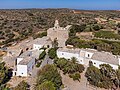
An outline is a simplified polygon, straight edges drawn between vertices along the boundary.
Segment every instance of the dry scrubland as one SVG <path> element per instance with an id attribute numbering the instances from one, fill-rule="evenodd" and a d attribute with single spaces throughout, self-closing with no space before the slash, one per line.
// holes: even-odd
<path id="1" fill-rule="evenodd" d="M 59 19 L 60 24 L 61 26 L 65 26 L 69 24 L 73 24 L 77 25 L 84 24 L 96 24 L 97 22 L 97 20 L 95 18 L 101 17 L 107 19 L 107 20 L 111 19 L 115 19 L 120 17 L 120 12 L 116 11 L 79 11 L 68 9 L 27 9 L 25 10 L 0 10 L 0 44 L 3 45 L 3 44 L 6 45 L 10 44 L 12 42 L 21 40 L 27 38 L 29 36 L 33 36 L 33 37 L 37 36 L 35 34 L 42 31 L 46 31 L 48 28 L 53 27 L 53 26 L 55 19 Z M 105 28 L 109 26 L 109 28 L 115 28 L 115 26 L 113 25 L 108 24 L 104 25 Z M 75 13 L 78 12 L 80 13 Z"/>

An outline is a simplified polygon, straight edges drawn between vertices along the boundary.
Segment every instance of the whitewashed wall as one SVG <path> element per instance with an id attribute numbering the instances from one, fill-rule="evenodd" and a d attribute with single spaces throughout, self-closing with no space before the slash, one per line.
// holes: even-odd
<path id="1" fill-rule="evenodd" d="M 79 59 L 79 54 L 75 53 L 71 53 L 67 52 L 57 51 L 57 54 L 58 58 L 62 58 L 71 59 L 73 57 L 77 57 L 75 58 Z"/>
<path id="2" fill-rule="evenodd" d="M 89 52 L 85 52 L 85 58 L 92 58 L 93 54 L 94 53 Z"/>
<path id="3" fill-rule="evenodd" d="M 120 66 L 120 57 L 118 57 L 119 63 Z"/>
<path id="4" fill-rule="evenodd" d="M 33 44 L 33 50 L 40 50 L 40 48 L 44 47 L 42 46 L 44 45 Z"/>
<path id="5" fill-rule="evenodd" d="M 99 65 L 104 64 L 109 64 L 110 66 L 114 68 L 112 69 L 118 69 L 118 65 L 115 65 L 104 62 L 103 62 L 96 60 L 92 60 L 92 59 L 90 60 L 94 63 L 92 64 L 98 68 L 100 68 Z"/>
<path id="6" fill-rule="evenodd" d="M 78 63 L 88 66 L 89 65 L 89 61 L 92 61 L 94 66 L 98 67 L 99 69 L 99 65 L 104 64 L 108 64 L 112 67 L 114 68 L 112 69 L 118 69 L 118 66 L 119 64 L 120 66 L 120 58 L 118 58 L 119 60 L 119 62 L 118 65 L 117 65 L 112 64 L 100 61 L 101 60 L 97 61 L 99 60 L 95 60 L 91 59 L 94 53 L 85 51 L 81 51 L 85 53 L 85 56 L 81 57 L 80 56 L 78 52 L 78 54 L 76 53 L 71 53 L 67 52 L 57 51 L 57 54 L 58 58 L 62 58 L 71 59 L 72 57 L 76 57 L 78 62 Z"/>
<path id="7" fill-rule="evenodd" d="M 17 76 L 23 76 L 24 77 L 25 76 L 26 78 L 27 74 L 27 65 L 17 65 Z"/>
<path id="8" fill-rule="evenodd" d="M 84 65 L 85 64 L 84 59 L 83 57 L 79 57 L 77 61 L 78 61 L 79 64 L 83 64 Z"/>
<path id="9" fill-rule="evenodd" d="M 17 58 L 17 64 L 18 66 L 19 62 L 23 60 L 23 58 Z"/>

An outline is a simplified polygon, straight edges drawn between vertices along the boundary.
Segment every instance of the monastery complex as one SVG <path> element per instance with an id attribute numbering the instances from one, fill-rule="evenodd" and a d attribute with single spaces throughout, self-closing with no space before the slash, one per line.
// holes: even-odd
<path id="1" fill-rule="evenodd" d="M 118 56 L 116 56 L 108 52 L 103 52 L 105 51 L 100 52 L 96 50 L 90 49 L 84 49 L 72 48 L 68 48 L 65 44 L 66 41 L 69 37 L 69 30 L 71 26 L 72 25 L 69 25 L 64 28 L 65 27 L 60 27 L 59 24 L 58 20 L 56 20 L 53 28 L 48 29 L 47 32 L 47 36 L 40 38 L 34 39 L 36 40 L 31 40 L 22 42 L 18 45 L 17 46 L 16 45 L 17 49 L 9 48 L 7 54 L 8 55 L 4 57 L 4 60 L 9 67 L 13 68 L 13 76 L 21 76 L 25 77 L 30 75 L 33 73 L 31 73 L 35 65 L 35 60 L 39 58 L 39 56 L 43 51 L 42 47 L 51 48 L 52 48 L 52 43 L 56 38 L 58 42 L 58 45 L 59 49 L 57 50 L 57 54 L 58 58 L 65 58 L 70 60 L 73 56 L 74 57 L 77 59 L 78 63 L 88 66 L 90 61 L 94 64 L 93 65 L 99 68 L 99 65 L 104 64 L 108 64 L 112 66 L 114 70 L 115 69 L 118 69 L 118 67 L 120 64 L 120 57 Z"/>

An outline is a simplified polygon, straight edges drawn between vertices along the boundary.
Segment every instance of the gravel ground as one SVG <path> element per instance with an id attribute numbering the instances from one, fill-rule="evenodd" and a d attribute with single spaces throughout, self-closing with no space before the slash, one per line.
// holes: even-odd
<path id="1" fill-rule="evenodd" d="M 94 87 L 87 84 L 88 83 L 86 77 L 84 76 L 85 72 L 85 70 L 81 75 L 80 83 L 79 81 L 73 81 L 73 80 L 71 77 L 70 79 L 68 75 L 64 75 L 62 71 L 60 71 L 60 73 L 62 77 L 62 81 L 63 83 L 65 88 L 62 90 L 106 90 L 108 89 L 103 89 Z"/>

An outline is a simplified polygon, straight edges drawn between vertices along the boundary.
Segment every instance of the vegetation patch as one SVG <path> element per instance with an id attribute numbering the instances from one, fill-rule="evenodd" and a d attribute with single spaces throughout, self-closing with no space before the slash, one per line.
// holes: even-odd
<path id="1" fill-rule="evenodd" d="M 81 73 L 84 71 L 84 66 L 80 64 L 77 63 L 76 58 L 72 57 L 74 58 L 71 58 L 71 60 L 63 59 L 65 58 L 55 59 L 55 64 L 56 64 L 59 69 L 60 67 L 60 70 L 62 70 L 64 74 L 69 74 L 70 78 L 73 78 L 73 80 L 78 80 L 79 81 L 81 77 L 80 74 Z"/>
<path id="2" fill-rule="evenodd" d="M 44 59 L 46 55 L 46 52 L 44 50 L 39 56 L 39 60 Z"/>
<path id="3" fill-rule="evenodd" d="M 103 40 L 95 39 L 89 41 L 83 40 L 79 39 L 81 38 L 75 37 L 71 37 L 66 41 L 66 45 L 72 45 L 77 48 L 86 48 L 97 49 L 99 51 L 104 51 L 111 52 L 115 55 L 120 55 L 120 42 L 112 41 Z"/>
<path id="4" fill-rule="evenodd" d="M 52 49 L 49 49 L 48 54 L 49 58 L 54 59 L 56 56 L 57 58 L 56 50 L 58 49 L 54 48 L 50 48 Z"/>
<path id="5" fill-rule="evenodd" d="M 87 79 L 89 82 L 91 84 L 98 87 L 107 89 L 111 88 L 112 89 L 117 89 L 120 85 L 119 80 L 120 82 L 120 76 L 119 78 L 120 74 L 120 69 L 116 70 L 115 70 L 108 64 L 102 64 L 101 66 L 100 64 L 100 69 L 99 69 L 96 67 L 92 65 L 88 67 L 86 72 L 85 75 L 87 78 Z"/>
<path id="6" fill-rule="evenodd" d="M 1 90 L 7 89 L 6 84 L 6 83 L 11 77 L 11 72 L 6 66 L 5 68 L 5 63 L 3 62 L 1 63 L 0 61 L 0 90 L 3 89 Z"/>
<path id="7" fill-rule="evenodd" d="M 36 38 L 41 38 L 45 36 L 47 36 L 47 31 L 44 31 L 44 32 L 33 35 L 34 40 Z"/>
<path id="8" fill-rule="evenodd" d="M 53 90 L 51 89 L 55 90 L 53 89 L 57 90 L 60 89 L 60 88 L 62 84 L 62 79 L 58 71 L 56 66 L 54 65 L 48 65 L 44 66 L 38 73 L 37 82 L 36 90 Z M 46 86 L 47 84 L 47 87 L 42 87 L 45 86 Z M 44 89 L 40 89 L 43 88 L 44 88 Z M 45 88 L 50 88 L 48 89 Z M 52 86 L 49 86 L 50 85 Z"/>
<path id="9" fill-rule="evenodd" d="M 116 34 L 112 31 L 99 31 L 95 33 L 95 37 L 99 38 L 112 39 L 119 39 L 120 41 L 120 35 L 118 34 Z"/>

